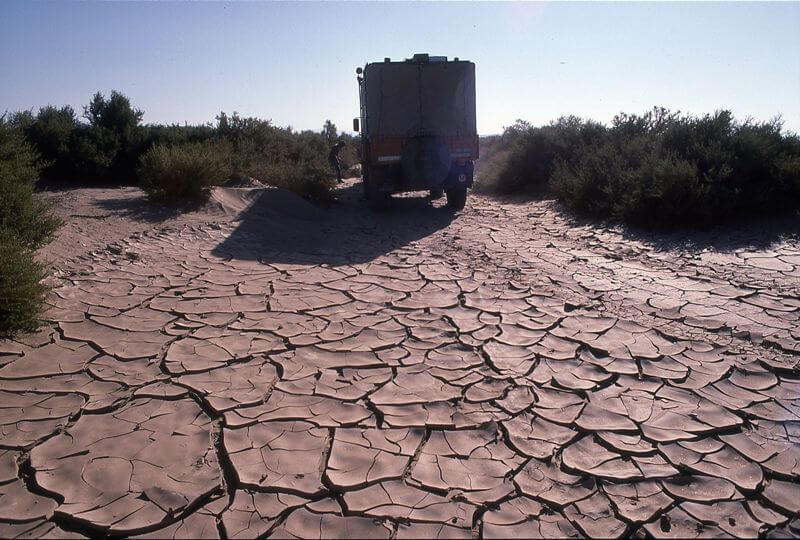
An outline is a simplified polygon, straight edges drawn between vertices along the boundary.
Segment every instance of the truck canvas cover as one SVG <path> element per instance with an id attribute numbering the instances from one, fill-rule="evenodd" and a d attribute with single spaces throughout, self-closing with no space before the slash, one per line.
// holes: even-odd
<path id="1" fill-rule="evenodd" d="M 470 61 L 428 63 L 394 62 L 368 64 L 365 69 L 366 99 L 368 105 L 367 132 L 370 136 L 387 137 L 411 137 L 421 134 L 444 136 L 466 136 L 476 134 L 475 101 L 475 66 Z"/>

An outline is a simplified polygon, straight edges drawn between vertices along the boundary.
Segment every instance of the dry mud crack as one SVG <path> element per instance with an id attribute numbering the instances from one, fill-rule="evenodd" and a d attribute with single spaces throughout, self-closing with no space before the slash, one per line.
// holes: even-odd
<path id="1" fill-rule="evenodd" d="M 741 227 L 723 237 L 638 236 L 616 229 L 570 223 L 547 200 L 522 204 L 473 196 L 464 211 L 453 215 L 439 202 L 401 198 L 393 211 L 378 216 L 365 209 L 347 183 L 337 206 L 322 211 L 268 190 L 235 220 L 195 220 L 146 230 L 62 263 L 48 301 L 47 326 L 37 334 L 0 344 L 0 537 L 390 537 L 795 537 L 800 535 L 800 244 L 796 229 L 784 235 Z"/>

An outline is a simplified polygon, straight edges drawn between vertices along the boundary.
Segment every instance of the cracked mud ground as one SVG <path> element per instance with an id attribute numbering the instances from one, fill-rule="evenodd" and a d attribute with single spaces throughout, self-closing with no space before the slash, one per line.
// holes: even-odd
<path id="1" fill-rule="evenodd" d="M 0 341 L 0 536 L 268 537 L 446 537 L 795 537 L 800 535 L 800 242 L 796 233 L 782 236 L 743 226 L 726 235 L 650 236 L 567 221 L 548 200 L 520 204 L 472 195 L 465 211 L 453 215 L 439 202 L 403 198 L 384 216 L 367 211 L 347 184 L 340 204 L 325 211 L 297 204 L 269 190 L 237 221 L 201 221 L 149 228 L 107 248 L 74 257 L 57 272 L 43 331 L 16 341 Z"/>

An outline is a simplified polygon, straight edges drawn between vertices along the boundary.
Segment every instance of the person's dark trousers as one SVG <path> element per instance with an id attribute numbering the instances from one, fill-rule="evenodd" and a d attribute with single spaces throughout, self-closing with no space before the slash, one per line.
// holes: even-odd
<path id="1" fill-rule="evenodd" d="M 337 183 L 342 183 L 343 181 L 341 169 L 340 165 L 337 159 L 336 161 L 332 161 L 331 164 L 333 167 L 336 173 L 337 179 Z"/>

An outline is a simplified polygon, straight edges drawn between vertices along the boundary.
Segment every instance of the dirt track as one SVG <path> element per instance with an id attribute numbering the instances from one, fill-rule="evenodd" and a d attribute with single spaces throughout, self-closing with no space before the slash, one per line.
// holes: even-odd
<path id="1" fill-rule="evenodd" d="M 129 211 L 138 204 L 129 193 L 103 218 L 76 217 L 65 230 L 89 229 L 89 242 L 69 237 L 43 255 L 58 269 L 48 317 L 53 327 L 19 341 L 0 345 L 0 535 L 149 534 L 159 537 L 422 537 L 615 537 L 640 533 L 657 537 L 800 535 L 800 225 L 796 222 L 746 224 L 727 234 L 649 235 L 568 222 L 549 201 L 522 203 L 472 196 L 465 211 L 453 215 L 440 201 L 402 198 L 388 214 L 374 215 L 358 201 L 357 186 L 347 182 L 339 204 L 322 211 L 277 191 L 267 191 L 234 222 L 219 212 L 182 218 Z M 131 229 L 108 227 L 98 236 L 80 220 L 115 220 L 122 214 Z"/>

